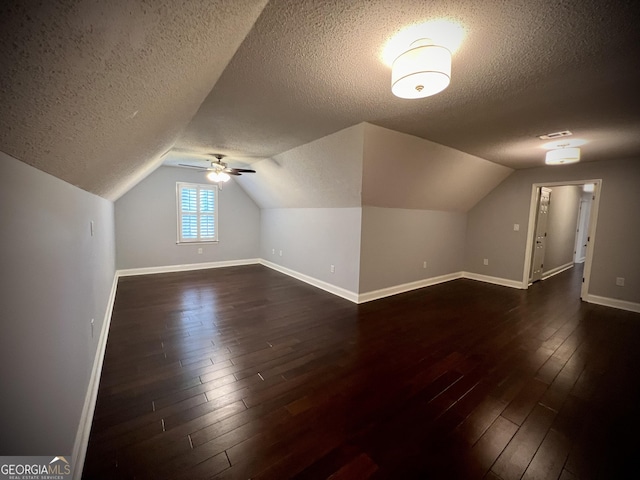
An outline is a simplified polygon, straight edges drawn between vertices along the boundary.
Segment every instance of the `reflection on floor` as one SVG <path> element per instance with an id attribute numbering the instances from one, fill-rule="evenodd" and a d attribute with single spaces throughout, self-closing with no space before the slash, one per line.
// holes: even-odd
<path id="1" fill-rule="evenodd" d="M 580 268 L 573 268 L 522 291 L 461 279 L 360 305 L 356 305 L 264 267 L 255 265 L 211 270 L 122 278 L 119 285 L 83 478 L 275 478 L 503 478 L 627 478 L 622 472 L 634 470 L 640 398 L 640 315 L 580 302 Z"/>

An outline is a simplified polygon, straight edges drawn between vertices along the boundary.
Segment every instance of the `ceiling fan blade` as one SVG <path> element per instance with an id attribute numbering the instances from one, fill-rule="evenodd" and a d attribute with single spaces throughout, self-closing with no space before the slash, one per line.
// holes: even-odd
<path id="1" fill-rule="evenodd" d="M 254 170 L 235 168 L 228 167 L 224 169 L 225 174 L 226 173 L 232 174 L 251 173 L 255 173 L 255 171 Z"/>
<path id="2" fill-rule="evenodd" d="M 210 168 L 208 167 L 199 166 L 183 164 L 178 164 L 179 166 L 189 168 L 204 170 L 208 170 Z"/>
<path id="3" fill-rule="evenodd" d="M 230 169 L 226 169 L 222 171 L 227 174 L 237 176 L 241 176 L 241 173 L 240 173 L 233 171 L 228 170 Z"/>

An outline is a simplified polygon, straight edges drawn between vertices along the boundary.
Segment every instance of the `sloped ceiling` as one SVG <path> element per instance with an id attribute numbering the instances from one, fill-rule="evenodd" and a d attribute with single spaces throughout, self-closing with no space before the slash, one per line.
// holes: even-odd
<path id="1" fill-rule="evenodd" d="M 590 140 L 583 148 L 583 161 L 640 156 L 640 96 L 635 93 L 640 82 L 640 5 L 637 1 L 567 0 L 488 1 L 456 0 L 376 0 L 364 1 L 272 0 L 265 9 L 201 108 L 175 144 L 182 148 L 241 156 L 272 156 L 360 122 L 367 122 L 422 138 L 513 168 L 544 166 L 544 153 L 537 135 L 569 129 L 575 137 Z M 439 95 L 419 100 L 406 100 L 393 97 L 390 88 L 390 68 L 382 62 L 382 52 L 388 40 L 408 26 L 446 18 L 457 22 L 467 33 L 453 57 L 451 85 Z"/>
<path id="2" fill-rule="evenodd" d="M 365 124 L 363 166 L 362 205 L 381 207 L 466 212 L 515 170 L 430 141 L 370 124 Z"/>
<path id="3" fill-rule="evenodd" d="M 113 200 L 161 164 L 160 155 L 170 148 L 212 88 L 265 5 L 267 0 L 196 0 L 188 2 L 125 0 L 38 1 L 3 1 L 0 8 L 0 150 L 83 189 Z"/>
<path id="4" fill-rule="evenodd" d="M 261 208 L 340 208 L 361 206 L 361 198 L 363 171 L 364 124 L 359 124 L 275 156 L 256 162 L 251 166 L 259 173 L 243 175 L 235 179 Z"/>
<path id="5" fill-rule="evenodd" d="M 394 208 L 466 212 L 515 170 L 414 136 L 366 123 L 362 123 L 327 136 L 273 157 L 251 164 L 260 174 L 249 174 L 234 178 L 261 208 L 343 208 L 365 206 Z"/>
<path id="6" fill-rule="evenodd" d="M 422 138 L 513 169 L 542 166 L 545 153 L 536 135 L 567 129 L 589 142 L 583 146 L 583 161 L 640 156 L 640 99 L 640 33 L 637 1 L 567 0 L 489 1 L 453 0 L 318 0 L 226 1 L 54 0 L 47 2 L 4 2 L 0 8 L 0 150 L 89 191 L 115 199 L 160 163 L 160 156 L 171 146 L 194 152 L 218 152 L 230 155 L 230 163 L 262 163 L 254 179 L 242 182 L 247 190 L 266 204 L 286 203 L 279 191 L 297 183 L 286 180 L 305 171 L 287 152 L 363 121 Z M 444 18 L 456 21 L 467 32 L 459 49 L 454 53 L 451 86 L 438 95 L 418 101 L 395 98 L 390 92 L 390 69 L 380 58 L 387 41 L 408 26 Z M 328 184 L 342 181 L 340 176 L 322 180 L 318 192 Z M 261 182 L 260 177 L 279 186 L 254 187 L 251 182 Z M 306 204 L 304 192 L 297 194 L 297 203 Z M 272 170 L 281 154 L 279 176 Z"/>

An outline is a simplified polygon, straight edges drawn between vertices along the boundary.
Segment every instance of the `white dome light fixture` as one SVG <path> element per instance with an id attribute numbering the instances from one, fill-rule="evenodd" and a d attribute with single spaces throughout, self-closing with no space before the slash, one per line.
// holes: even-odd
<path id="1" fill-rule="evenodd" d="M 568 148 L 562 148 L 550 150 L 546 153 L 545 163 L 548 165 L 559 165 L 575 163 L 580 161 L 581 152 L 580 148 L 574 147 Z"/>
<path id="2" fill-rule="evenodd" d="M 450 82 L 451 74 L 451 52 L 445 47 L 433 44 L 432 40 L 423 38 L 413 42 L 409 49 L 396 58 L 392 66 L 392 93 L 398 97 L 408 99 L 423 98 L 437 94 L 447 88 Z"/>

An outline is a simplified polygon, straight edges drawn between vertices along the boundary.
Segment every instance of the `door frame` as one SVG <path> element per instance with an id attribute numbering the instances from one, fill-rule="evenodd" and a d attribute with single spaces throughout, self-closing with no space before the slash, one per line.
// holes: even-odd
<path id="1" fill-rule="evenodd" d="M 532 253 L 535 231 L 535 224 L 537 212 L 537 193 L 540 188 L 545 187 L 553 187 L 575 185 L 594 184 L 594 190 L 593 195 L 595 198 L 592 202 L 588 225 L 589 239 L 587 246 L 586 257 L 584 265 L 583 280 L 580 297 L 584 300 L 588 294 L 594 245 L 597 231 L 597 225 L 602 179 L 586 179 L 584 180 L 573 180 L 550 182 L 541 182 L 532 184 L 529 217 L 527 232 L 522 283 L 520 288 L 528 290 L 529 284 L 529 274 L 531 267 L 532 257 Z"/>

